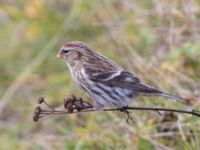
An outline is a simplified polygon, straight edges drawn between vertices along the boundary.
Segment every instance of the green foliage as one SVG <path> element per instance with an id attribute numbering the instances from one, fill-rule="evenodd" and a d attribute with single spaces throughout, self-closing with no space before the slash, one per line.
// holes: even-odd
<path id="1" fill-rule="evenodd" d="M 142 150 L 155 150 L 155 148 L 149 141 L 142 139 L 140 139 L 139 144 L 139 149 Z"/>

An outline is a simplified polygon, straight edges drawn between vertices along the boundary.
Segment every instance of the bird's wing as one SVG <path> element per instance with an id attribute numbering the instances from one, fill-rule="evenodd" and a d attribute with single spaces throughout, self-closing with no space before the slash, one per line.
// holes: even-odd
<path id="1" fill-rule="evenodd" d="M 180 100 L 187 102 L 188 102 L 188 99 L 184 99 L 184 98 L 165 93 L 159 90 L 149 86 L 140 81 L 140 79 L 136 77 L 132 74 L 129 72 L 121 70 L 115 71 L 106 72 L 106 73 L 99 71 L 101 72 L 94 71 L 96 70 L 88 69 L 86 67 L 85 74 L 87 75 L 88 79 L 92 80 L 93 82 L 100 83 L 113 88 L 117 88 L 124 89 L 124 93 L 127 89 L 127 91 L 132 91 L 131 93 L 129 92 L 127 94 L 128 97 L 137 96 L 157 96 L 155 95 L 159 96 L 166 97 L 171 99 Z"/>
<path id="2" fill-rule="evenodd" d="M 120 70 L 116 70 L 118 71 L 113 70 L 105 72 L 104 72 L 101 70 L 97 68 L 93 69 L 89 68 L 85 68 L 84 70 L 84 74 L 88 77 L 87 78 L 93 81 L 107 81 L 111 80 L 116 77 L 120 75 L 122 71 Z"/>
<path id="3" fill-rule="evenodd" d="M 146 93 L 159 93 L 162 92 L 156 89 L 146 85 L 140 81 L 141 80 L 129 72 L 121 70 L 108 72 L 104 73 L 105 72 L 98 72 L 94 70 L 87 68 L 85 70 L 85 74 L 87 75 L 88 79 L 89 79 L 95 82 L 102 82 L 106 85 L 113 87 L 117 87 L 127 89 L 135 91 L 133 92 Z"/>

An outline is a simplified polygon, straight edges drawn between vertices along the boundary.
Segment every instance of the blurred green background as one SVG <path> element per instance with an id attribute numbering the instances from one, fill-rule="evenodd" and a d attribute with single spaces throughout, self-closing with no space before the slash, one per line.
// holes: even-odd
<path id="1" fill-rule="evenodd" d="M 101 112 L 47 117 L 37 122 L 32 121 L 33 112 L 39 97 L 44 96 L 47 101 L 55 107 L 62 107 L 63 98 L 73 94 L 88 99 L 83 93 L 73 82 L 63 61 L 56 58 L 56 54 L 65 41 L 79 40 L 87 43 L 96 49 L 100 53 L 115 61 L 126 69 L 137 75 L 145 82 L 168 92 L 191 99 L 189 104 L 185 105 L 162 98 L 138 98 L 135 106 L 162 107 L 185 109 L 199 108 L 200 95 L 200 0 L 194 0 L 95 0 L 16 0 L 0 0 L 0 150 L 23 150 L 86 149 L 108 149 L 149 150 L 171 150 L 175 149 L 186 150 L 198 150 L 200 146 L 200 122 L 199 118 L 186 115 L 164 113 L 161 117 L 154 112 L 136 111 L 132 113 L 135 123 L 127 125 L 125 116 L 121 113 L 113 112 Z"/>

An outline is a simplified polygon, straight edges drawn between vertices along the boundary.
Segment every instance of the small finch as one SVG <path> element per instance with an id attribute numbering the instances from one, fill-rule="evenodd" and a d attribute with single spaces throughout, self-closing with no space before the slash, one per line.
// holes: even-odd
<path id="1" fill-rule="evenodd" d="M 159 96 L 168 98 L 182 101 L 186 101 L 186 99 L 163 92 L 144 83 L 140 81 L 140 79 L 135 76 L 131 73 L 125 70 L 109 59 L 99 54 L 93 49 L 85 43 L 77 41 L 70 42 L 66 42 L 57 55 L 59 58 L 63 58 L 68 67 L 73 78 L 78 85 L 87 93 L 89 97 L 95 101 L 94 109 L 101 109 L 108 106 L 113 106 L 119 108 L 129 105 L 132 101 L 129 99 L 144 96 Z"/>

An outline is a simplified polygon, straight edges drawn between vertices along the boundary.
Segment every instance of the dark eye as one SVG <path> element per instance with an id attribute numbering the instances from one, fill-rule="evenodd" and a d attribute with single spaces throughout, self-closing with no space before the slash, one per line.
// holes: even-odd
<path id="1" fill-rule="evenodd" d="M 63 50 L 63 53 L 68 53 L 70 51 L 68 50 Z"/>

